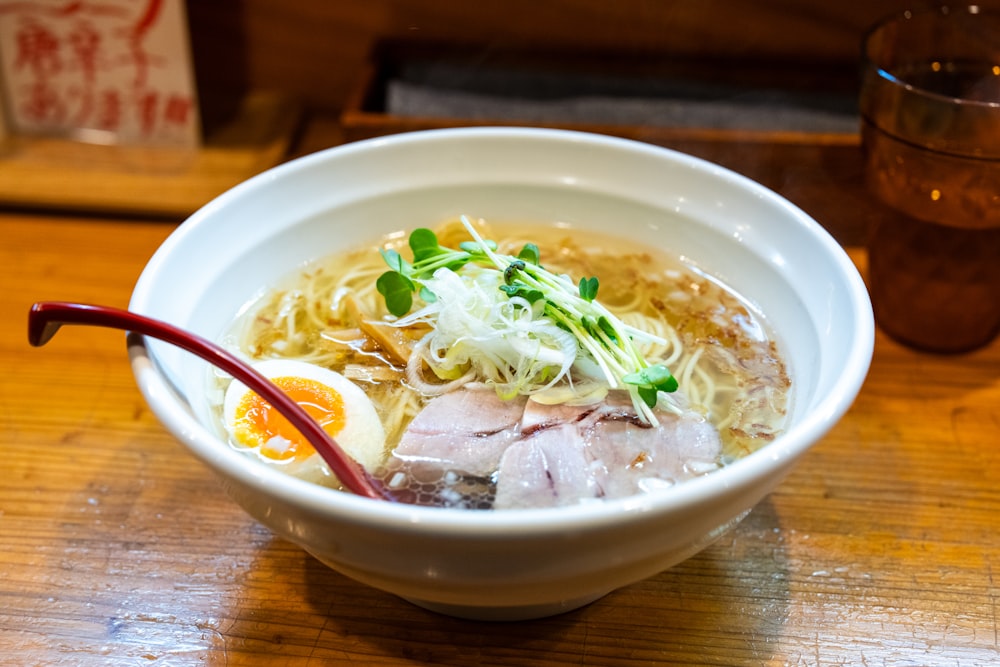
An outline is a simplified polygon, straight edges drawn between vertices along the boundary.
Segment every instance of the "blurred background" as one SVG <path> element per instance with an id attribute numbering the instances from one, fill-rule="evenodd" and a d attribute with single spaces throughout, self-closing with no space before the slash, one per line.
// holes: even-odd
<path id="1" fill-rule="evenodd" d="M 814 84 L 823 87 L 820 75 L 833 70 L 850 75 L 856 67 L 860 37 L 867 26 L 880 17 L 907 7 L 932 4 L 918 0 L 906 3 L 895 0 L 758 0 L 751 3 L 740 0 L 623 0 L 615 3 L 602 0 L 488 0 L 473 3 L 462 0 L 367 0 L 363 2 L 326 2 L 318 0 L 232 0 L 187 3 L 199 83 L 207 95 L 238 94 L 250 89 L 277 89 L 296 96 L 309 109 L 337 113 L 347 105 L 360 73 L 383 42 L 468 45 L 466 67 L 486 67 L 506 53 L 525 52 L 612 54 L 624 59 L 654 64 L 669 60 L 718 68 L 715 77 L 738 65 L 775 68 L 775 74 L 797 84 L 815 67 Z"/>
<path id="2" fill-rule="evenodd" d="M 198 145 L 126 151 L 120 136 L 100 146 L 10 131 L 0 142 L 0 205 L 134 213 L 181 218 L 231 186 L 285 159 L 348 141 L 402 131 L 459 125 L 526 124 L 596 131 L 652 142 L 713 160 L 762 182 L 806 208 L 834 181 L 849 198 L 859 180 L 857 99 L 860 40 L 873 21 L 902 10 L 940 4 L 923 0 L 758 0 L 752 3 L 739 0 L 545 0 L 368 0 L 359 3 L 318 0 L 221 0 L 213 2 L 90 0 L 81 2 L 0 0 L 0 19 L 23 31 L 43 11 L 77 15 L 68 26 L 81 26 L 115 7 L 138 26 L 150 15 L 178 9 L 190 48 L 178 37 L 149 50 L 148 71 L 156 73 L 165 53 L 192 68 L 196 107 L 172 110 L 196 115 Z M 859 200 L 852 219 L 829 221 L 844 241 L 857 240 L 865 225 L 866 203 Z M 8 71 L 16 72 L 26 47 L 7 35 Z M 733 140 L 753 150 L 731 150 Z M 981 5 L 1000 8 L 1000 0 L 989 0 Z M 43 65 L 35 43 L 35 65 Z"/>

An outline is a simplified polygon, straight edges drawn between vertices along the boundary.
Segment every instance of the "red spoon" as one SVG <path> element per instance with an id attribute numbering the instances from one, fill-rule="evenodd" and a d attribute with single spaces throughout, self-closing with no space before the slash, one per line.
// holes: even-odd
<path id="1" fill-rule="evenodd" d="M 357 495 L 380 500 L 393 500 L 362 467 L 347 454 L 326 431 L 297 404 L 265 377 L 237 357 L 210 341 L 161 321 L 124 310 L 103 306 L 63 302 L 38 302 L 29 311 L 28 336 L 30 344 L 37 347 L 43 345 L 51 339 L 63 324 L 93 325 L 130 331 L 168 342 L 196 355 L 230 374 L 266 400 L 295 426 L 309 441 L 345 487 Z"/>

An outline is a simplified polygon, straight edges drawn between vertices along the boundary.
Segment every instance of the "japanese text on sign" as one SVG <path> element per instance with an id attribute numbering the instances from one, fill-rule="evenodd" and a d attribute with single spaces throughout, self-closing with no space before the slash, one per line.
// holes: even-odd
<path id="1" fill-rule="evenodd" d="M 14 131 L 74 136 L 118 143 L 195 145 L 199 137 L 199 121 L 183 1 L 177 0 L 0 0 L 0 59 L 7 117 Z"/>

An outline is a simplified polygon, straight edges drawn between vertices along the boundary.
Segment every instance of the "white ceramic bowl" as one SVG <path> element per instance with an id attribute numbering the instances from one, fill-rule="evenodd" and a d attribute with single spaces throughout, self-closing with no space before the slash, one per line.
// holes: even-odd
<path id="1" fill-rule="evenodd" d="M 241 308 L 262 289 L 310 259 L 393 232 L 436 223 L 462 213 L 494 220 L 536 220 L 604 230 L 680 253 L 757 303 L 784 345 L 793 380 L 793 406 L 788 431 L 760 451 L 724 469 L 661 492 L 569 508 L 483 512 L 415 507 L 370 500 L 292 479 L 230 449 L 207 423 L 204 362 L 154 340 L 130 348 L 136 382 L 158 418 L 193 454 L 219 474 L 231 496 L 255 519 L 341 573 L 430 609 L 468 618 L 521 619 L 549 615 L 579 607 L 613 590 L 655 574 L 698 552 L 739 520 L 781 481 L 792 466 L 846 411 L 862 385 L 872 354 L 874 325 L 867 292 L 850 259 L 820 225 L 774 192 L 716 165 L 651 145 L 597 135 L 538 129 L 472 128 L 403 134 L 345 145 L 286 163 L 235 187 L 198 211 L 168 238 L 141 274 L 129 307 L 216 340 Z"/>

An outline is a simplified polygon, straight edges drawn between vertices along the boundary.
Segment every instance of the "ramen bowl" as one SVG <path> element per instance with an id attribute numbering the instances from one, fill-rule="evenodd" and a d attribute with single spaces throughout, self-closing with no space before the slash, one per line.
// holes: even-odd
<path id="1" fill-rule="evenodd" d="M 535 221 L 609 233 L 667 250 L 731 286 L 759 308 L 781 345 L 791 378 L 790 411 L 785 431 L 762 449 L 716 471 L 669 488 L 620 499 L 557 508 L 484 511 L 426 507 L 368 499 L 293 478 L 233 450 L 211 418 L 207 393 L 208 368 L 202 361 L 156 340 L 134 340 L 128 349 L 138 386 L 157 417 L 191 453 L 215 472 L 234 501 L 259 522 L 340 573 L 431 610 L 460 617 L 493 620 L 537 618 L 571 610 L 670 567 L 700 551 L 733 526 L 778 485 L 794 465 L 845 413 L 860 390 L 872 357 L 874 323 L 866 289 L 850 259 L 822 227 L 795 206 L 751 180 L 700 159 L 642 143 L 586 133 L 524 128 L 466 128 L 411 133 L 348 144 L 291 161 L 252 178 L 217 198 L 183 222 L 150 259 L 135 288 L 129 308 L 218 340 L 253 297 L 309 261 L 337 251 L 466 214 L 493 220 Z"/>

